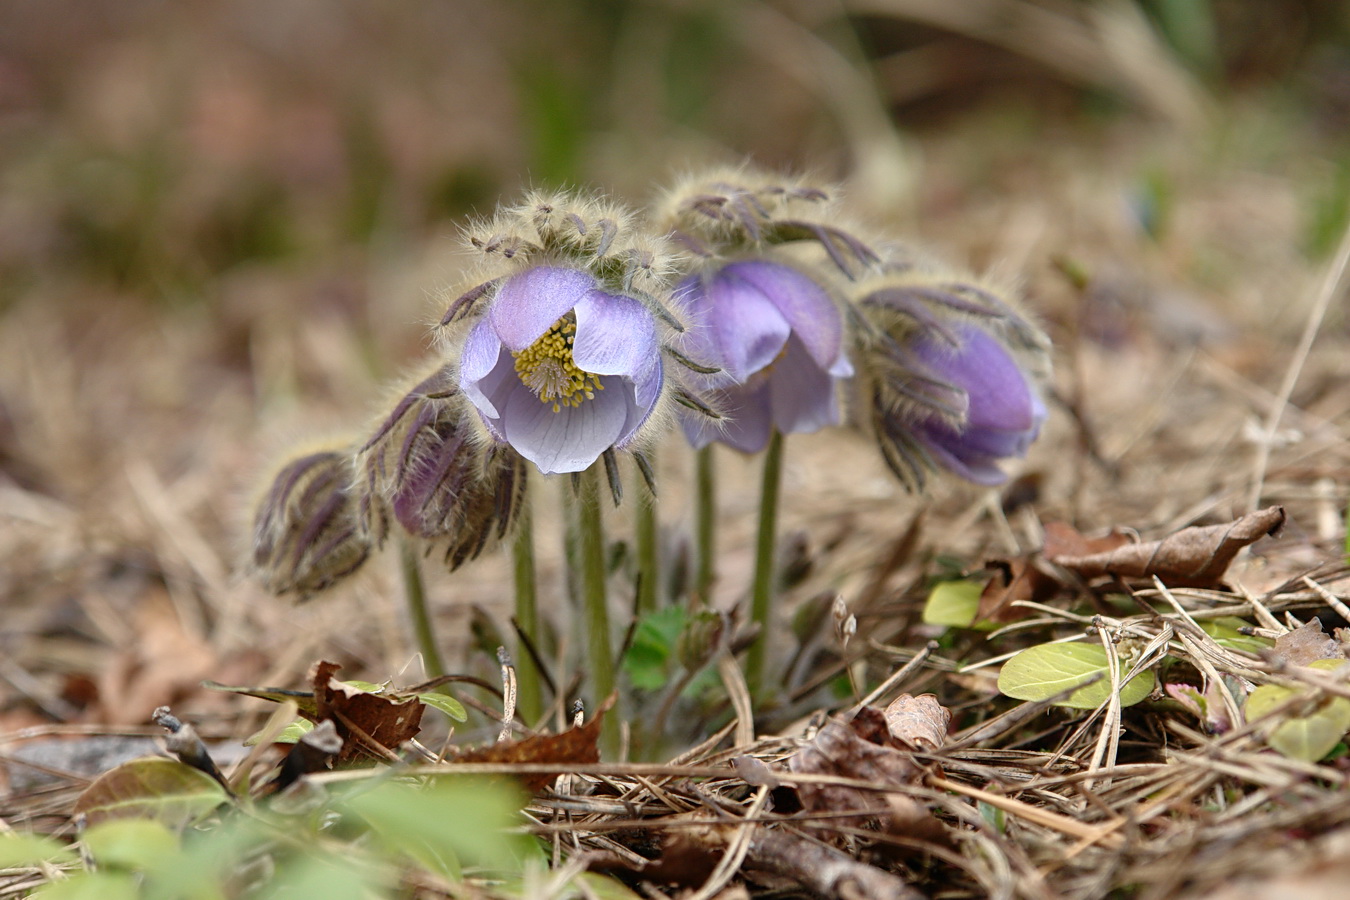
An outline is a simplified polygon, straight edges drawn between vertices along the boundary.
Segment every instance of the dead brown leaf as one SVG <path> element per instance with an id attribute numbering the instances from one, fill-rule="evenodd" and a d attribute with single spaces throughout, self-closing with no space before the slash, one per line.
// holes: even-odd
<path id="1" fill-rule="evenodd" d="M 950 711 L 941 705 L 936 696 L 930 693 L 915 696 L 905 693 L 896 698 L 886 709 L 884 714 L 891 738 L 901 746 L 923 752 L 935 750 L 944 745 L 951 716 Z"/>
<path id="2" fill-rule="evenodd" d="M 889 832 L 923 836 L 940 835 L 940 828 L 927 809 L 912 798 L 886 790 L 914 782 L 922 770 L 892 737 L 885 714 L 872 707 L 863 707 L 851 720 L 838 715 L 830 719 L 820 730 L 812 743 L 802 748 L 788 760 L 789 771 L 799 774 L 830 775 L 874 783 L 876 790 L 843 785 L 799 783 L 796 790 L 807 813 L 830 814 L 829 822 L 861 828 L 871 819 L 880 818 Z M 858 815 L 837 815 L 852 812 Z"/>
<path id="3" fill-rule="evenodd" d="M 1305 666 L 1319 659 L 1342 659 L 1346 658 L 1339 642 L 1325 633 L 1318 618 L 1314 618 L 1299 628 L 1279 636 L 1270 652 L 1271 658 L 1288 664 Z"/>
<path id="4" fill-rule="evenodd" d="M 1225 525 L 1187 527 L 1160 540 L 1126 545 L 1113 550 L 1082 555 L 1061 555 L 1052 558 L 1055 563 L 1087 579 L 1107 576 L 1123 578 L 1149 578 L 1156 576 L 1172 587 L 1213 587 L 1219 584 L 1231 561 L 1242 548 L 1279 530 L 1287 519 L 1283 507 L 1274 506 L 1251 513 Z"/>
<path id="5" fill-rule="evenodd" d="M 426 706 L 412 694 L 373 693 L 338 680 L 333 675 L 341 666 L 327 661 L 320 661 L 314 665 L 311 676 L 316 707 L 315 722 L 332 721 L 343 741 L 343 748 L 334 760 L 336 764 L 364 758 L 384 758 L 420 731 L 420 721 Z"/>
<path id="6" fill-rule="evenodd" d="M 589 721 L 559 734 L 531 736 L 517 741 L 503 741 L 484 747 L 457 753 L 454 762 L 521 763 L 556 763 L 564 767 L 599 762 L 598 740 L 603 717 L 613 705 L 615 697 L 610 697 Z M 529 793 L 537 793 L 548 787 L 561 772 L 522 774 L 518 776 Z"/>

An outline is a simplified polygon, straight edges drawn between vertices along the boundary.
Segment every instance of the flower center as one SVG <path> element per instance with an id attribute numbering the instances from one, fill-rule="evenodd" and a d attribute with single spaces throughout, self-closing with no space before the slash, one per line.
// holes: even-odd
<path id="1" fill-rule="evenodd" d="M 604 390 L 598 376 L 580 369 L 573 360 L 573 345 L 576 326 L 574 318 L 569 314 L 559 319 L 538 339 L 522 351 L 513 355 L 515 360 L 514 368 L 522 383 L 536 394 L 542 403 L 551 404 L 554 413 L 560 412 L 563 406 L 576 408 L 585 400 L 594 399 L 594 391 Z"/>

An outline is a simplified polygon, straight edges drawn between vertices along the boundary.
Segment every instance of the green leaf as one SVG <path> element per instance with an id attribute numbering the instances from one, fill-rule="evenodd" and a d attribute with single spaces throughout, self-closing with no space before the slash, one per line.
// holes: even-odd
<path id="1" fill-rule="evenodd" d="M 1314 711 L 1307 715 L 1290 715 L 1298 706 L 1280 715 L 1285 719 L 1270 731 L 1266 739 L 1268 745 L 1285 756 L 1309 762 L 1317 762 L 1335 749 L 1350 728 L 1350 699 L 1337 696 L 1323 699 Z M 1249 722 L 1274 714 L 1275 710 L 1299 694 L 1312 696 L 1315 690 L 1311 686 L 1303 688 L 1290 688 L 1278 685 L 1261 685 L 1248 697 L 1243 711 Z M 1308 667 L 1328 671 L 1338 669 L 1347 664 L 1345 660 L 1326 659 L 1313 661 Z"/>
<path id="2" fill-rule="evenodd" d="M 298 718 L 289 724 L 273 739 L 271 743 L 284 744 L 293 744 L 306 734 L 313 730 L 315 723 L 303 718 Z M 244 745 L 249 747 L 256 746 L 264 732 L 259 730 L 244 741 Z"/>
<path id="3" fill-rule="evenodd" d="M 1078 709 L 1094 709 L 1109 700 L 1111 688 L 1109 662 L 1105 649 L 1097 645 L 1078 643 L 1036 645 L 1021 651 L 1003 665 L 998 681 L 999 690 L 1004 694 L 1017 699 L 1033 701 L 1045 700 L 1101 675 L 1100 679 L 1059 701 L 1054 705 Z M 1148 697 L 1157 683 L 1152 670 L 1137 675 L 1121 687 L 1120 702 L 1123 707 L 1133 705 Z M 1129 666 L 1121 659 L 1122 671 Z"/>
<path id="4" fill-rule="evenodd" d="M 1201 629 L 1221 646 L 1226 648 L 1249 652 L 1255 654 L 1274 645 L 1272 640 L 1252 635 L 1243 635 L 1239 629 L 1250 627 L 1250 623 L 1238 617 L 1222 617 L 1216 619 L 1199 622 Z"/>
<path id="5" fill-rule="evenodd" d="M 78 857 L 72 848 L 52 838 L 23 832 L 0 833 L 0 869 L 4 869 L 36 866 L 45 862 L 59 863 L 72 861 Z"/>
<path id="6" fill-rule="evenodd" d="M 85 815 L 90 825 L 116 818 L 149 818 L 158 820 L 172 827 L 181 827 L 208 813 L 229 799 L 222 786 L 205 773 L 174 760 L 159 758 L 142 758 L 125 763 L 106 772 L 92 783 L 76 801 L 74 813 Z"/>
<path id="7" fill-rule="evenodd" d="M 467 712 L 459 701 L 450 695 L 436 691 L 428 691 L 417 694 L 418 699 L 426 705 L 439 710 L 453 720 L 463 723 L 467 721 Z"/>
<path id="8" fill-rule="evenodd" d="M 668 682 L 670 675 L 670 662 L 675 652 L 680 635 L 687 623 L 687 615 L 682 607 L 672 606 L 642 617 L 635 628 L 632 641 L 624 657 L 623 667 L 633 685 L 644 690 L 657 690 Z"/>
<path id="9" fill-rule="evenodd" d="M 975 622 L 983 584 L 968 580 L 938 582 L 931 590 L 924 607 L 921 620 L 926 624 L 968 628 Z"/>
<path id="10" fill-rule="evenodd" d="M 128 873 L 106 872 L 81 872 L 68 879 L 49 883 L 36 890 L 31 897 L 42 900 L 138 900 L 139 894 L 136 878 Z"/>
<path id="11" fill-rule="evenodd" d="M 527 837 L 512 830 L 521 824 L 519 814 L 524 802 L 514 785 L 505 781 L 493 781 L 456 776 L 439 778 L 422 788 L 388 781 L 350 797 L 345 806 L 366 820 L 374 833 L 391 849 L 402 852 L 429 869 L 457 881 L 462 877 L 461 865 L 486 867 L 499 872 L 516 873 L 529 842 Z"/>
<path id="12" fill-rule="evenodd" d="M 148 871 L 181 849 L 178 836 L 161 823 L 151 819 L 129 818 L 108 820 L 88 828 L 80 838 L 93 858 L 100 866 L 129 871 Z"/>

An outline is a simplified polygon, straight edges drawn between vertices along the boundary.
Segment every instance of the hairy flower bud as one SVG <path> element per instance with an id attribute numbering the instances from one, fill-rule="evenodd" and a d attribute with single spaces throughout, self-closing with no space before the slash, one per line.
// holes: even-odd
<path id="1" fill-rule="evenodd" d="M 873 429 L 886 462 L 903 482 L 922 488 L 925 470 L 940 467 L 977 484 L 998 485 L 1008 478 L 997 464 L 1004 459 L 1023 456 L 1038 435 L 1047 413 L 1038 385 L 1048 376 L 1048 343 L 1043 334 L 1015 311 L 1010 302 L 993 289 L 968 279 L 908 267 L 869 286 L 859 305 L 872 329 L 864 361 Z"/>
<path id="2" fill-rule="evenodd" d="M 508 448 L 480 445 L 464 419 L 469 414 L 450 367 L 441 367 L 402 397 L 360 452 L 357 459 L 364 478 L 365 495 L 362 502 L 362 518 L 367 530 L 379 544 L 386 538 L 390 515 L 405 532 L 443 549 L 445 562 L 451 570 L 476 557 L 490 542 L 503 536 L 514 520 L 525 484 L 525 471 L 521 458 Z"/>
<path id="3" fill-rule="evenodd" d="M 251 560 L 253 568 L 268 590 L 278 595 L 295 594 L 304 599 L 331 586 L 357 570 L 368 557 L 372 543 L 358 523 L 358 503 L 351 489 L 350 456 L 338 451 L 320 451 L 302 455 L 287 462 L 277 474 L 256 509 Z"/>

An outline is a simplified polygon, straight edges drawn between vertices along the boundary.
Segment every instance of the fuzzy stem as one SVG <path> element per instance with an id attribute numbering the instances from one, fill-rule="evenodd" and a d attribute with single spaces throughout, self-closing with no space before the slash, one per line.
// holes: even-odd
<path id="1" fill-rule="evenodd" d="M 605 549 L 600 499 L 600 473 L 595 465 L 581 473 L 577 512 L 579 547 L 579 563 L 591 682 L 596 710 L 615 691 L 615 673 L 607 605 Z M 620 737 L 618 712 L 615 708 L 605 716 L 601 734 L 601 750 L 611 759 L 618 758 Z"/>
<path id="2" fill-rule="evenodd" d="M 445 671 L 436 639 L 431 615 L 428 606 L 417 550 L 412 541 L 403 539 L 400 543 L 401 572 L 404 584 L 404 591 L 416 643 L 423 657 L 424 668 L 429 679 L 444 675 Z"/>
<path id="3" fill-rule="evenodd" d="M 746 660 L 746 681 L 753 695 L 758 695 L 764 684 L 764 672 L 770 636 L 770 603 L 775 587 L 775 558 L 778 504 L 781 490 L 784 436 L 775 428 L 771 435 L 764 459 L 761 492 L 760 516 L 756 541 L 755 564 L 751 601 L 751 621 L 759 626 L 760 632 L 748 649 Z"/>
<path id="4" fill-rule="evenodd" d="M 716 489 L 713 452 L 713 445 L 709 444 L 696 452 L 696 480 L 695 497 L 696 509 L 695 516 L 697 567 L 693 593 L 696 599 L 704 604 L 710 603 L 712 585 L 715 576 L 714 565 L 714 552 L 716 517 Z"/>
<path id="5" fill-rule="evenodd" d="M 512 545 L 515 598 L 515 616 L 518 629 L 537 647 L 541 646 L 537 607 L 537 589 L 532 518 L 528 495 L 522 498 Z M 543 711 L 540 677 L 534 659 L 521 641 L 514 658 L 518 683 L 518 706 L 522 719 L 531 725 L 537 722 Z"/>
<path id="6" fill-rule="evenodd" d="M 648 490 L 640 490 L 642 495 L 637 501 L 635 533 L 638 570 L 637 610 L 640 615 L 655 611 L 658 602 L 660 578 L 659 553 L 659 533 L 655 497 Z"/>

